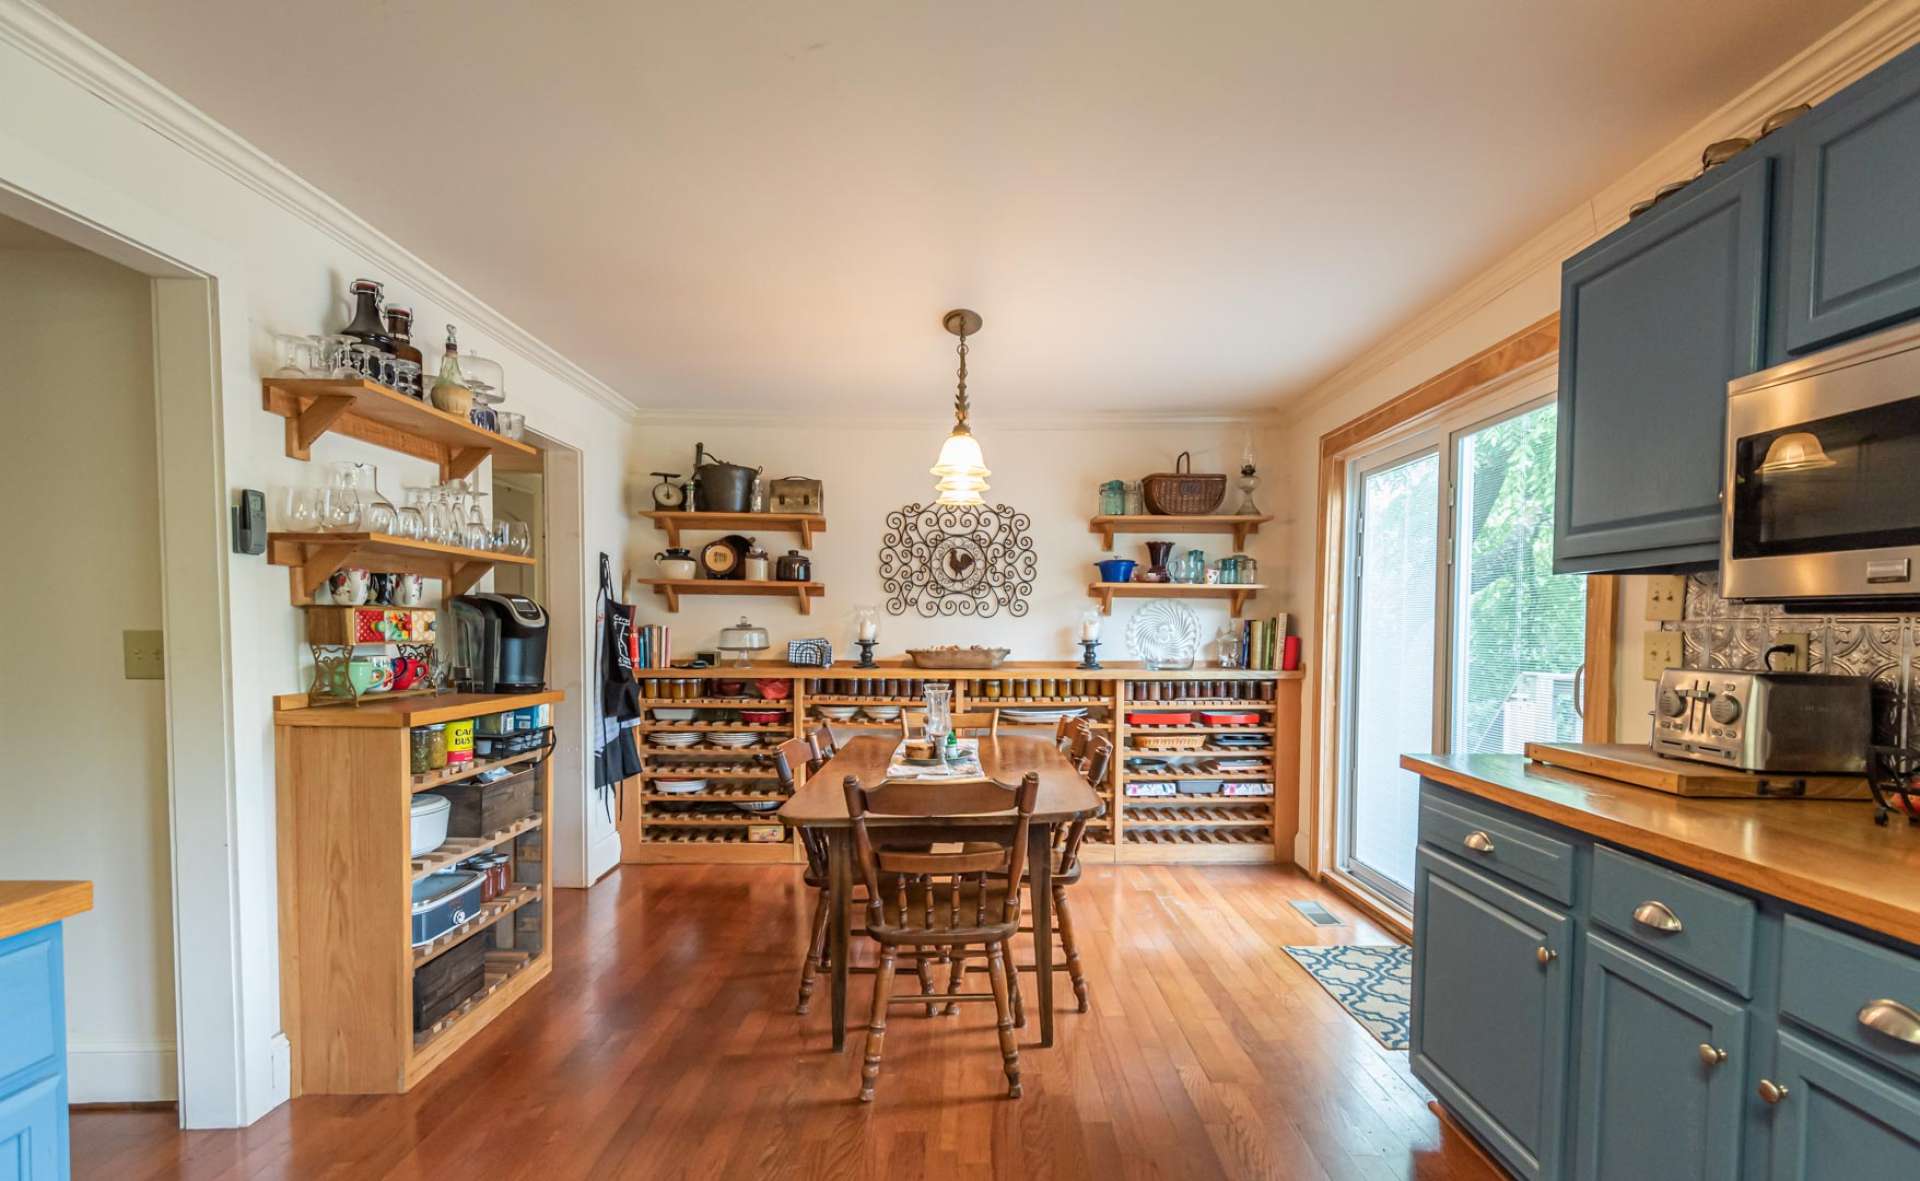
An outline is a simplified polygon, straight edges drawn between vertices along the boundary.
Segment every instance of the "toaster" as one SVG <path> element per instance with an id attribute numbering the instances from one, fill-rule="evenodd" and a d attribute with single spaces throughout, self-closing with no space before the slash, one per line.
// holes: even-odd
<path id="1" fill-rule="evenodd" d="M 1743 670 L 1666 669 L 1656 689 L 1651 746 L 1656 754 L 1692 759 L 1746 771 L 1821 774 L 1866 774 L 1872 722 L 1871 685 L 1867 677 Z"/>

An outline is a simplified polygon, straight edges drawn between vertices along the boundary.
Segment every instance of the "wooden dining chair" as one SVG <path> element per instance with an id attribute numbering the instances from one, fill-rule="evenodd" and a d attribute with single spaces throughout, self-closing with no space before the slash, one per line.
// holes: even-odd
<path id="1" fill-rule="evenodd" d="M 963 737 L 998 737 L 1000 710 L 995 710 L 955 711 L 951 716 L 952 731 Z M 903 737 L 912 738 L 924 732 L 926 711 L 902 711 L 901 718 L 901 730 Z"/>
<path id="2" fill-rule="evenodd" d="M 800 825 L 796 831 L 807 860 L 802 883 L 814 892 L 815 901 L 810 928 L 811 934 L 800 980 L 796 1012 L 803 1015 L 808 1013 L 817 974 L 829 970 L 827 933 L 830 916 L 830 886 L 827 839 L 824 831 Z M 781 743 L 772 754 L 773 771 L 783 791 L 789 796 L 825 763 L 814 757 L 810 742 L 805 738 L 794 738 Z"/>
<path id="3" fill-rule="evenodd" d="M 1020 927 L 1021 890 L 1009 886 L 1024 879 L 1029 827 L 1038 792 L 1039 774 L 1029 771 L 1017 786 L 986 779 L 956 782 L 887 779 L 867 789 L 851 774 L 843 781 L 857 865 L 868 894 L 867 933 L 880 948 L 859 1098 L 871 1102 L 880 1068 L 890 1005 L 925 1003 L 925 995 L 892 996 L 898 956 L 915 955 L 924 964 L 928 950 L 940 949 L 953 953 L 958 964 L 972 947 L 984 950 L 990 982 L 989 993 L 963 993 L 957 967 L 944 1000 L 948 1005 L 992 1000 L 1010 1099 L 1021 1097 L 1020 1071 L 1009 994 L 1009 944 Z M 904 817 L 928 824 L 1001 812 L 1012 812 L 998 832 L 971 824 L 968 831 L 992 848 L 975 846 L 957 851 L 878 849 L 868 830 L 868 816 Z"/>
<path id="4" fill-rule="evenodd" d="M 1073 733 L 1077 730 L 1085 730 L 1090 724 L 1084 715 L 1076 714 L 1062 714 L 1056 721 L 1054 741 L 1057 748 L 1065 753 L 1071 745 Z"/>
<path id="5" fill-rule="evenodd" d="M 822 723 L 807 732 L 805 737 L 814 761 L 822 765 L 837 753 L 837 747 L 829 725 Z"/>

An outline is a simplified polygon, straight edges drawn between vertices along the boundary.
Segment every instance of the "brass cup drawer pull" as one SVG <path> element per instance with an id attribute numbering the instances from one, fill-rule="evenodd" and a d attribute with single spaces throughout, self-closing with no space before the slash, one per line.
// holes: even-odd
<path id="1" fill-rule="evenodd" d="M 1920 1047 L 1920 1012 L 1897 1001 L 1883 998 L 1869 1002 L 1857 1013 L 1858 1021 L 1862 1026 L 1908 1046 Z"/>
<path id="2" fill-rule="evenodd" d="M 1683 924 L 1677 915 L 1665 904 L 1656 900 L 1649 900 L 1636 907 L 1632 914 L 1634 921 L 1641 925 L 1666 934 L 1680 933 L 1683 929 Z"/>
<path id="3" fill-rule="evenodd" d="M 1777 1105 L 1788 1097 L 1788 1088 L 1769 1079 L 1761 1079 L 1756 1090 L 1760 1098 L 1769 1105 Z"/>
<path id="4" fill-rule="evenodd" d="M 1494 843 L 1486 832 L 1477 830 L 1467 835 L 1462 842 L 1468 850 L 1481 854 L 1491 854 L 1494 850 Z"/>
<path id="5" fill-rule="evenodd" d="M 1710 1068 L 1715 1067 L 1726 1061 L 1728 1055 L 1725 1050 L 1706 1043 L 1702 1043 L 1697 1046 L 1697 1054 L 1702 1064 Z"/>

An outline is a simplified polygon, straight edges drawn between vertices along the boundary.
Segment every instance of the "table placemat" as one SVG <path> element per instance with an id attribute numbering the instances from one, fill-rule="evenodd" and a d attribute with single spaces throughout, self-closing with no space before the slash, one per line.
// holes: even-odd
<path id="1" fill-rule="evenodd" d="M 906 762 L 903 756 L 904 740 L 895 746 L 889 757 L 887 779 L 944 779 L 955 780 L 978 779 L 984 776 L 980 761 L 978 739 L 956 739 L 961 755 L 960 761 L 936 766 L 926 766 Z"/>

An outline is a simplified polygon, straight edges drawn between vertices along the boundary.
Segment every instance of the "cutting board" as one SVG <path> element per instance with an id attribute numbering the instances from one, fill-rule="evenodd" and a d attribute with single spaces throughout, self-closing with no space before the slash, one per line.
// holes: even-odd
<path id="1" fill-rule="evenodd" d="M 1527 743 L 1524 751 L 1529 760 L 1682 796 L 1716 798 L 1800 798 L 1838 800 L 1870 799 L 1871 795 L 1865 776 L 1758 774 L 1657 755 L 1647 746 L 1628 744 L 1567 744 Z"/>

